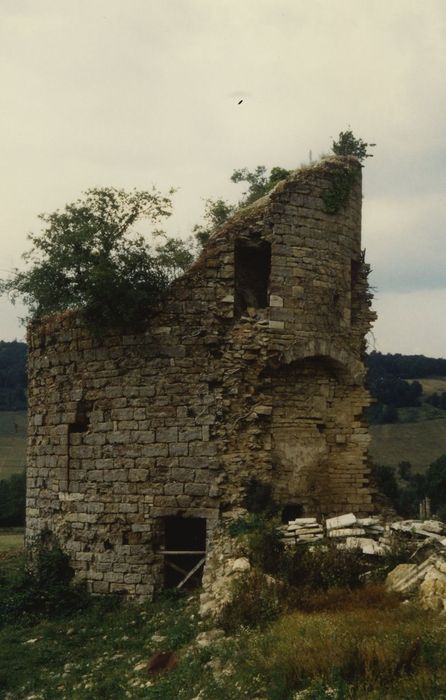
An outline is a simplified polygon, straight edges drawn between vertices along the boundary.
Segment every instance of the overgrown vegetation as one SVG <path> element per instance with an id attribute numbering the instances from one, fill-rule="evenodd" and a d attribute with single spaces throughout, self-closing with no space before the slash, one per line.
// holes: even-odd
<path id="1" fill-rule="evenodd" d="M 322 197 L 326 213 L 334 215 L 346 206 L 351 190 L 358 177 L 358 173 L 353 169 L 339 165 L 336 169 L 330 173 L 330 187 L 323 192 Z M 361 164 L 367 158 L 374 157 L 368 151 L 368 146 L 372 147 L 376 144 L 369 144 L 365 142 L 360 138 L 356 138 L 351 130 L 339 133 L 338 139 L 332 142 L 332 152 L 336 155 L 356 157 Z"/>
<path id="2" fill-rule="evenodd" d="M 71 309 L 79 311 L 90 329 L 96 332 L 109 328 L 120 330 L 137 330 L 141 328 L 172 280 L 189 267 L 214 230 L 239 208 L 250 204 L 267 193 L 280 181 L 290 174 L 289 170 L 276 166 L 269 171 L 262 164 L 251 171 L 247 168 L 235 169 L 230 179 L 235 183 L 246 182 L 248 187 L 238 204 L 231 204 L 221 199 L 206 199 L 204 221 L 194 227 L 192 235 L 185 239 L 168 237 L 163 230 L 154 229 L 151 233 L 159 239 L 152 249 L 145 236 L 136 233 L 135 225 L 143 219 L 154 225 L 171 214 L 173 189 L 164 195 L 154 188 L 150 191 L 134 190 L 130 192 L 112 187 L 92 188 L 86 191 L 83 198 L 69 204 L 61 211 L 39 215 L 45 227 L 39 234 L 29 234 L 31 249 L 22 256 L 29 267 L 23 270 L 15 269 L 9 278 L 0 281 L 0 292 L 14 301 L 20 297 L 29 309 L 29 318 L 34 319 Z M 345 203 L 354 173 L 341 169 L 335 175 L 332 188 L 326 193 L 326 210 L 333 213 Z M 348 131 L 340 133 L 338 142 L 333 142 L 333 152 L 344 155 L 353 154 L 361 160 L 369 156 L 362 151 L 368 145 Z"/>
<path id="3" fill-rule="evenodd" d="M 333 587 L 327 580 L 318 591 L 302 590 L 301 600 L 284 602 L 287 590 L 280 581 L 270 579 L 267 585 L 261 572 L 254 570 L 239 590 L 245 606 L 232 609 L 232 620 L 227 617 L 229 635 L 203 648 L 193 643 L 198 630 L 196 598 L 164 596 L 154 603 L 135 605 L 129 602 L 118 605 L 111 598 L 89 599 L 87 604 L 61 608 L 52 605 L 39 612 L 11 613 L 0 632 L 0 696 L 8 700 L 34 695 L 41 700 L 95 700 L 99 697 L 115 700 L 125 697 L 136 700 L 191 700 L 197 696 L 212 700 L 263 697 L 269 700 L 294 700 L 298 698 L 385 698 L 396 700 L 402 697 L 440 697 L 446 690 L 446 630 L 439 621 L 412 604 L 401 606 L 398 595 L 388 593 L 379 585 L 350 588 Z M 71 574 L 57 554 L 50 564 L 39 565 L 46 573 L 40 587 L 68 586 Z M 173 670 L 152 677 L 147 670 L 148 659 L 158 651 L 176 653 L 179 662 Z M 10 586 L 15 577 L 13 559 L 0 561 L 3 598 L 6 580 Z"/>
<path id="4" fill-rule="evenodd" d="M 13 301 L 18 297 L 22 297 L 33 318 L 70 309 L 79 309 L 92 329 L 110 326 L 138 325 L 147 313 L 147 308 L 159 299 L 168 282 L 167 275 L 153 254 L 144 236 L 134 233 L 134 226 L 142 217 L 154 223 L 171 214 L 171 198 L 155 190 L 151 192 L 135 190 L 129 193 L 117 188 L 93 188 L 85 192 L 84 198 L 67 205 L 64 210 L 40 215 L 45 227 L 39 234 L 30 234 L 31 250 L 23 256 L 29 267 L 23 271 L 15 270 L 12 276 L 0 284 L 0 292 L 7 294 Z"/>
<path id="5" fill-rule="evenodd" d="M 338 213 L 342 208 L 346 206 L 351 190 L 358 176 L 357 172 L 347 167 L 340 165 L 334 171 L 330 172 L 330 186 L 322 193 L 322 197 L 326 213 L 334 215 Z"/>
<path id="6" fill-rule="evenodd" d="M 12 560 L 12 564 L 4 574 L 0 574 L 0 625 L 13 622 L 17 624 L 30 624 L 42 619 L 68 615 L 85 608 L 92 602 L 82 585 L 74 583 L 74 572 L 70 565 L 68 556 L 60 550 L 56 542 L 43 533 L 27 550 L 27 554 L 20 558 Z"/>
<path id="7" fill-rule="evenodd" d="M 13 474 L 7 479 L 0 480 L 0 527 L 11 527 L 23 526 L 25 522 L 26 479 L 26 475 L 24 471 L 20 474 Z"/>
<path id="8" fill-rule="evenodd" d="M 250 663 L 262 677 L 268 679 L 268 697 L 277 699 L 308 698 L 320 700 L 324 698 L 389 698 L 441 697 L 430 693 L 444 687 L 445 674 L 440 670 L 444 653 L 440 646 L 445 628 L 426 630 L 428 616 L 413 608 L 372 607 L 357 600 L 358 608 L 343 611 L 308 614 L 295 612 L 281 618 L 263 635 L 252 635 L 245 646 Z"/>
<path id="9" fill-rule="evenodd" d="M 381 584 L 361 585 L 359 572 L 352 574 L 353 552 L 342 552 L 342 562 L 329 547 L 302 547 L 292 570 L 298 581 L 293 587 L 276 575 L 267 577 L 260 567 L 274 564 L 257 558 L 257 567 L 239 583 L 235 603 L 227 608 L 222 623 L 229 634 L 202 648 L 193 642 L 199 630 L 196 598 L 162 596 L 155 603 L 134 604 L 105 597 L 96 600 L 82 594 L 74 600 L 70 566 L 48 539 L 34 556 L 33 583 L 19 590 L 3 617 L 0 632 L 0 696 L 5 700 L 34 696 L 40 700 L 97 700 L 100 696 L 112 700 L 192 700 L 198 697 L 213 700 L 260 697 L 269 700 L 296 700 L 302 698 L 387 699 L 440 697 L 446 690 L 446 629 L 437 619 L 411 604 L 400 606 L 400 596 L 386 592 Z M 0 559 L 0 602 L 6 598 L 17 582 L 17 563 L 12 559 Z M 147 670 L 149 658 L 157 652 L 175 653 L 178 663 L 172 670 L 152 676 Z M 253 514 L 243 537 L 253 537 L 253 524 L 271 540 L 273 527 L 259 514 Z M 275 555 L 293 560 L 280 546 Z M 32 607 L 32 591 L 37 605 Z"/>
<path id="10" fill-rule="evenodd" d="M 289 548 L 285 546 L 279 527 L 281 521 L 276 517 L 271 517 L 270 505 L 267 500 L 263 513 L 258 511 L 258 501 L 254 501 L 255 511 L 236 521 L 230 527 L 230 535 L 238 538 L 253 567 L 250 574 L 235 582 L 231 601 L 225 606 L 219 622 L 227 632 L 235 632 L 241 625 L 255 627 L 288 611 L 296 609 L 306 611 L 336 609 L 336 605 L 344 604 L 348 594 L 364 587 L 365 580 L 377 582 L 382 581 L 388 572 L 397 564 L 408 560 L 412 550 L 396 538 L 386 558 L 370 558 L 357 549 L 340 549 L 330 540 Z M 384 602 L 392 600 L 392 605 L 396 604 L 398 596 L 387 599 L 385 591 L 377 587 L 371 597 L 382 598 Z M 255 493 L 260 493 L 259 484 L 254 481 Z"/>
<path id="11" fill-rule="evenodd" d="M 23 617 L 19 625 L 12 622 L 0 629 L 0 697 L 4 700 L 13 700 L 34 696 L 40 700 L 95 700 L 102 698 L 117 700 L 124 698 L 158 700 L 173 700 L 191 698 L 191 691 L 207 673 L 203 673 L 203 665 L 209 658 L 209 652 L 197 650 L 186 656 L 183 651 L 197 633 L 196 601 L 182 597 L 175 600 L 161 599 L 157 602 L 143 605 L 128 602 L 117 605 L 117 601 L 108 597 L 90 600 L 88 606 L 65 611 L 64 615 L 36 618 Z M 151 655 L 162 650 L 176 651 L 180 661 L 174 672 L 151 678 L 146 670 L 147 662 Z M 0 561 L 0 570 L 4 568 L 4 562 Z"/>
<path id="12" fill-rule="evenodd" d="M 252 203 L 269 192 L 279 182 L 289 176 L 291 171 L 280 167 L 273 167 L 269 173 L 264 165 L 256 167 L 254 171 L 250 171 L 246 168 L 239 169 L 234 171 L 231 177 L 231 181 L 235 183 L 242 182 L 246 182 L 249 186 L 247 191 L 243 193 L 243 196 L 239 203 L 238 207 L 246 206 Z"/>
<path id="13" fill-rule="evenodd" d="M 443 520 L 446 515 L 446 454 L 441 456 L 430 464 L 425 474 L 413 473 L 411 463 L 407 461 L 400 462 L 397 472 L 393 467 L 386 465 L 373 465 L 373 476 L 379 491 L 387 497 L 397 512 L 404 517 L 418 517 L 419 504 L 426 497 L 430 497 L 432 512 Z"/>
<path id="14" fill-rule="evenodd" d="M 168 236 L 161 230 L 152 230 L 156 242 L 152 249 L 146 237 L 136 232 L 135 227 L 142 219 L 154 224 L 171 215 L 173 190 L 164 195 L 154 189 L 150 192 L 137 190 L 130 192 L 115 188 L 93 188 L 86 191 L 83 198 L 67 205 L 64 210 L 40 215 L 44 228 L 39 234 L 29 234 L 31 248 L 23 257 L 28 266 L 25 270 L 14 270 L 10 277 L 0 282 L 0 294 L 5 294 L 14 302 L 20 297 L 29 309 L 29 319 L 38 319 L 46 315 L 73 309 L 80 312 L 90 329 L 97 333 L 106 328 L 139 330 L 173 279 L 189 267 L 215 228 L 221 225 L 239 207 L 250 203 L 270 190 L 279 180 L 288 175 L 288 171 L 274 167 L 268 175 L 265 166 L 259 166 L 252 172 L 246 169 L 236 170 L 231 179 L 235 182 L 248 182 L 249 188 L 238 205 L 231 205 L 220 199 L 206 201 L 204 223 L 194 227 L 192 236 L 185 240 Z M 0 399 L 8 407 L 23 402 L 23 392 L 13 396 L 5 378 L 0 375 Z M 2 382 L 7 390 L 2 399 Z M 6 350 L 0 347 L 3 356 Z"/>
<path id="15" fill-rule="evenodd" d="M 332 150 L 335 155 L 345 156 L 350 155 L 355 156 L 361 163 L 366 159 L 374 156 L 368 150 L 369 147 L 375 147 L 376 144 L 372 143 L 366 143 L 363 139 L 355 137 L 351 129 L 339 133 L 337 140 L 333 140 L 332 145 Z"/>
<path id="16" fill-rule="evenodd" d="M 238 536 L 242 538 L 254 568 L 233 586 L 234 599 L 223 608 L 220 623 L 234 641 L 226 644 L 225 654 L 234 653 L 235 642 L 244 662 L 235 664 L 239 687 L 244 688 L 243 679 L 249 677 L 252 685 L 254 675 L 258 683 L 250 691 L 275 700 L 291 700 L 295 698 L 383 698 L 418 697 L 417 691 L 428 693 L 446 688 L 446 673 L 440 672 L 444 653 L 439 646 L 446 632 L 442 624 L 433 626 L 429 615 L 412 604 L 402 606 L 400 595 L 386 591 L 382 583 L 376 582 L 398 563 L 406 561 L 410 553 L 403 542 L 396 541 L 387 558 L 376 564 L 356 550 L 339 550 L 330 543 L 303 545 L 288 551 L 281 543 L 274 523 L 257 514 L 247 517 L 247 528 L 243 531 L 238 524 Z M 229 682 L 221 678 L 219 687 L 229 688 Z M 375 569 L 374 578 L 363 574 L 369 569 Z M 365 579 L 376 578 L 374 583 L 364 583 Z M 438 696 L 420 693 L 419 698 Z"/>

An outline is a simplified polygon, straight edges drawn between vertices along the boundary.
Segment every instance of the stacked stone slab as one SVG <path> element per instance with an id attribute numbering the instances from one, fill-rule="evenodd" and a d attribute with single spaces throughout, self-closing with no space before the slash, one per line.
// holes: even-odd
<path id="1" fill-rule="evenodd" d="M 160 305 L 148 310 L 143 333 L 90 335 L 76 312 L 67 312 L 32 324 L 29 329 L 29 435 L 27 501 L 27 538 L 49 530 L 69 554 L 76 573 L 95 593 L 120 592 L 147 597 L 163 586 L 163 556 L 164 519 L 171 516 L 205 518 L 209 556 L 217 523 L 243 508 L 246 483 L 253 479 L 271 485 L 273 499 L 282 506 L 301 505 L 305 517 L 327 517 L 351 510 L 365 516 L 373 511 L 367 462 L 368 430 L 361 416 L 370 399 L 364 385 L 364 338 L 374 318 L 367 283 L 367 268 L 361 250 L 361 166 L 354 158 L 336 157 L 291 174 L 266 197 L 238 213 L 214 234 L 191 270 L 174 282 Z M 250 270 L 251 250 L 262 260 L 261 270 Z M 263 274 L 262 290 L 255 287 Z"/>
<path id="2" fill-rule="evenodd" d="M 324 538 L 324 528 L 317 522 L 316 518 L 313 518 L 299 518 L 289 521 L 281 530 L 283 533 L 283 541 L 285 545 L 292 546 L 304 542 L 316 542 Z"/>

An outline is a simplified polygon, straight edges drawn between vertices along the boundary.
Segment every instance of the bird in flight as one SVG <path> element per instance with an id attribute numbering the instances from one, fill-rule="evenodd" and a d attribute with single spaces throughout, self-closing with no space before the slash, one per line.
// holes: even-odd
<path id="1" fill-rule="evenodd" d="M 238 101 L 238 105 L 240 105 L 243 101 L 243 99 L 241 99 Z"/>

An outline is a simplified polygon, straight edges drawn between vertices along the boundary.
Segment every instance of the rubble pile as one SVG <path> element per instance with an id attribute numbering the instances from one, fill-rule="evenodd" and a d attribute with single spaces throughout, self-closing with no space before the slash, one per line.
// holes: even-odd
<path id="1" fill-rule="evenodd" d="M 324 538 L 324 530 L 314 517 L 309 517 L 307 518 L 299 518 L 289 521 L 287 525 L 283 526 L 281 529 L 283 533 L 283 541 L 285 545 L 290 546 L 303 542 L 316 542 Z"/>
<path id="2" fill-rule="evenodd" d="M 310 543 L 319 541 L 324 538 L 334 541 L 339 548 L 353 549 L 358 548 L 366 555 L 384 555 L 395 540 L 396 535 L 410 541 L 436 541 L 446 549 L 446 525 L 436 520 L 409 520 L 390 522 L 386 522 L 378 516 L 358 518 L 352 513 L 342 515 L 327 519 L 324 524 L 318 523 L 316 518 L 299 518 L 290 521 L 281 528 L 283 542 L 288 546 L 294 546 L 300 543 Z"/>
<path id="3" fill-rule="evenodd" d="M 379 541 L 385 533 L 385 528 L 378 517 L 357 518 L 352 512 L 344 515 L 328 519 L 325 524 L 328 538 L 335 540 L 338 546 L 350 549 L 359 548 L 364 554 L 371 555 L 381 555 L 385 553 L 385 544 Z"/>
<path id="4" fill-rule="evenodd" d="M 444 546 L 446 546 L 446 525 L 438 520 L 406 520 L 391 523 L 389 527 L 390 531 L 398 533 L 405 533 L 416 537 L 419 539 L 429 538 L 440 542 Z"/>
<path id="5" fill-rule="evenodd" d="M 388 522 L 377 516 L 358 518 L 352 513 L 342 515 L 327 519 L 324 524 L 318 523 L 316 518 L 298 518 L 289 522 L 281 528 L 285 545 L 291 547 L 301 543 L 310 543 L 317 542 L 325 538 L 334 542 L 338 548 L 354 549 L 359 548 L 364 555 L 383 556 L 388 552 L 397 538 L 413 546 L 413 552 L 407 563 L 400 564 L 389 573 L 386 579 L 386 588 L 407 595 L 418 594 L 424 608 L 446 613 L 446 524 L 436 520 L 404 520 Z"/>

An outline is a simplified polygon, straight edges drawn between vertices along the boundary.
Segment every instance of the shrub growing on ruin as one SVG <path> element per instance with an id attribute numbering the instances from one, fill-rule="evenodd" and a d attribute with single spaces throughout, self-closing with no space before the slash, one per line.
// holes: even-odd
<path id="1" fill-rule="evenodd" d="M 15 270 L 10 278 L 0 283 L 0 292 L 6 293 L 13 301 L 20 297 L 28 307 L 32 318 L 39 318 L 45 315 L 72 309 L 79 310 L 92 328 L 138 326 L 161 296 L 169 283 L 169 276 L 157 256 L 151 249 L 145 238 L 134 230 L 135 223 L 142 219 L 155 223 L 171 214 L 171 198 L 154 189 L 150 192 L 135 190 L 129 192 L 114 188 L 94 188 L 86 191 L 83 198 L 67 205 L 64 210 L 40 215 L 45 227 L 40 233 L 28 235 L 33 247 L 23 256 L 28 265 L 26 270 Z"/>
<path id="2" fill-rule="evenodd" d="M 376 144 L 365 142 L 363 139 L 355 137 L 351 129 L 339 133 L 337 140 L 333 140 L 332 145 L 332 150 L 334 154 L 344 156 L 351 155 L 356 157 L 361 162 L 368 158 L 374 157 L 372 153 L 367 152 L 369 147 L 374 147 Z"/>
<path id="3" fill-rule="evenodd" d="M 250 561 L 262 571 L 276 576 L 283 574 L 284 568 L 284 547 L 278 527 L 278 520 L 274 519 L 270 520 L 264 519 L 257 528 L 251 531 L 247 536 L 249 555 Z"/>
<path id="4" fill-rule="evenodd" d="M 362 586 L 361 576 L 367 568 L 360 549 L 339 549 L 332 543 L 299 547 L 287 554 L 286 571 L 285 575 L 288 583 L 293 586 L 314 591 L 323 591 L 332 588 L 342 588 L 353 589 Z"/>
<path id="5" fill-rule="evenodd" d="M 277 618 L 280 612 L 279 594 L 280 586 L 274 580 L 270 580 L 258 570 L 254 569 L 245 578 L 234 581 L 231 600 L 224 607 L 219 618 L 219 624 L 226 632 L 231 633 L 237 630 L 240 626 L 249 627 L 259 627 Z"/>

